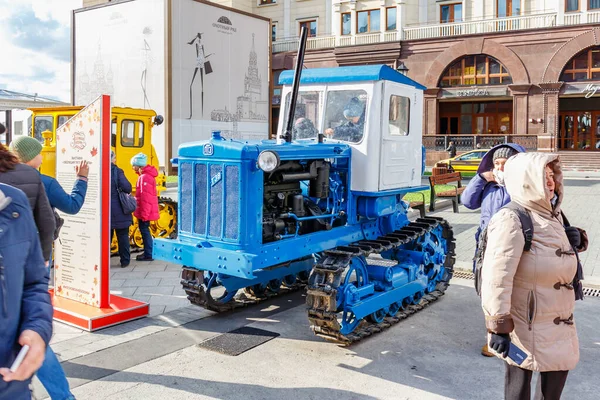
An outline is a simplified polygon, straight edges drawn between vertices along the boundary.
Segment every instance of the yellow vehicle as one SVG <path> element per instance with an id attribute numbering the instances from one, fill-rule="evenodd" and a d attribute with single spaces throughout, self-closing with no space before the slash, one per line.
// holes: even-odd
<path id="1" fill-rule="evenodd" d="M 162 123 L 163 117 L 150 110 L 129 108 L 113 107 L 111 111 L 112 124 L 111 129 L 111 149 L 116 153 L 116 163 L 125 173 L 126 177 L 132 185 L 134 192 L 138 176 L 133 170 L 130 163 L 131 158 L 136 154 L 142 152 L 149 155 L 149 163 L 159 170 L 159 163 L 152 141 L 152 127 Z M 31 108 L 32 114 L 32 126 L 31 135 L 44 144 L 42 151 L 43 161 L 39 171 L 43 174 L 55 177 L 56 157 L 56 129 L 80 111 L 84 107 L 72 106 L 50 108 Z M 160 193 L 166 189 L 166 176 L 161 172 L 157 178 L 157 190 L 159 197 L 159 220 L 151 224 L 151 232 L 154 237 L 174 237 L 177 233 L 176 227 L 177 209 L 177 204 L 171 199 L 160 197 Z M 141 235 L 136 218 L 130 230 L 130 240 L 133 247 L 143 247 Z M 113 238 L 112 251 L 116 250 L 116 238 Z"/>
<path id="2" fill-rule="evenodd" d="M 437 163 L 438 165 L 443 164 L 447 164 L 450 171 L 461 172 L 476 172 L 483 157 L 490 149 L 476 149 L 463 153 L 460 155 L 453 158 L 442 160 Z"/>

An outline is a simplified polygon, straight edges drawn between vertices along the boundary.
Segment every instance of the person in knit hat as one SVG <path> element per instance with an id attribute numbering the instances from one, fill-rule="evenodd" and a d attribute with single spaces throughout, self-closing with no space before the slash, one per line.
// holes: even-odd
<path id="1" fill-rule="evenodd" d="M 16 138 L 10 143 L 9 148 L 19 159 L 21 163 L 29 165 L 38 170 L 42 163 L 42 157 L 41 153 L 42 149 L 42 144 L 34 138 L 23 135 Z"/>
<path id="2" fill-rule="evenodd" d="M 138 219 L 138 223 L 142 237 L 144 246 L 144 253 L 136 257 L 136 261 L 153 261 L 152 251 L 153 249 L 153 240 L 150 231 L 150 222 L 158 220 L 159 216 L 156 177 L 158 176 L 158 172 L 154 166 L 148 164 L 148 159 L 146 155 L 142 153 L 137 153 L 131 160 L 132 167 L 139 176 L 136 185 L 136 193 L 137 207 L 133 215 Z"/>
<path id="3" fill-rule="evenodd" d="M 478 248 L 479 238 L 481 233 L 485 228 L 492 217 L 503 207 L 511 201 L 510 197 L 504 185 L 504 165 L 508 159 L 512 156 L 525 151 L 523 147 L 517 144 L 509 143 L 496 146 L 488 151 L 484 156 L 478 168 L 478 172 L 470 181 L 461 196 L 461 200 L 464 206 L 472 210 L 481 209 L 480 223 L 475 235 L 476 245 L 476 253 Z M 493 355 L 488 349 L 487 341 L 481 350 L 481 354 L 487 357 L 493 357 Z M 475 271 L 475 260 L 473 263 L 473 271 Z"/>
<path id="4" fill-rule="evenodd" d="M 53 209 L 57 209 L 65 213 L 73 215 L 79 212 L 84 203 L 87 191 L 87 185 L 89 170 L 89 166 L 86 161 L 82 161 L 75 169 L 77 178 L 70 194 L 66 193 L 57 180 L 47 175 L 41 174 L 42 181 L 44 185 L 48 199 Z M 26 136 L 20 136 L 14 140 L 10 145 L 11 150 L 19 159 L 23 163 L 38 170 L 42 163 L 42 156 L 41 154 L 42 146 L 38 140 L 32 137 Z"/>

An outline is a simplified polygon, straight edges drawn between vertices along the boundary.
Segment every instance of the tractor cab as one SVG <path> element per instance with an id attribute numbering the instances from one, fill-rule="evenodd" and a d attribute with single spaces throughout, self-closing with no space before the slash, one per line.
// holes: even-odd
<path id="1" fill-rule="evenodd" d="M 348 144 L 352 150 L 351 191 L 373 193 L 417 186 L 421 184 L 423 157 L 421 149 L 422 133 L 423 86 L 385 65 L 372 66 L 308 69 L 302 71 L 292 131 L 292 140 L 298 142 L 309 139 L 317 140 L 319 134 L 323 134 L 326 142 L 338 142 Z M 285 110 L 281 111 L 278 136 L 286 126 L 293 80 L 293 71 L 284 71 L 280 76 L 280 84 L 284 86 L 282 93 Z"/>
<path id="2" fill-rule="evenodd" d="M 113 107 L 111 111 L 111 149 L 115 152 L 118 166 L 122 169 L 134 188 L 137 177 L 130 164 L 131 158 L 136 154 L 142 152 L 149 156 L 149 164 L 159 168 L 159 161 L 152 143 L 152 126 L 162 123 L 163 118 L 151 110 L 117 107 Z M 84 108 L 75 105 L 67 107 L 45 108 L 32 108 L 32 128 L 31 135 L 40 141 L 44 146 L 42 153 L 44 160 L 40 169 L 41 173 L 55 177 L 56 130 Z M 158 190 L 163 190 L 164 182 L 159 182 Z M 164 174 L 160 176 L 164 179 Z"/>

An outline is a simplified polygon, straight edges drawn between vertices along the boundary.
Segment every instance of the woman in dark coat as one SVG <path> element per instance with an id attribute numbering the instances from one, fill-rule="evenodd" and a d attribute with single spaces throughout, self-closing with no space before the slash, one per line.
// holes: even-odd
<path id="1" fill-rule="evenodd" d="M 46 194 L 39 172 L 30 166 L 20 163 L 18 158 L 4 146 L 0 143 L 0 182 L 17 188 L 23 191 L 26 195 L 30 203 L 40 239 L 43 256 L 45 261 L 48 262 L 52 253 L 52 247 L 54 239 L 55 223 L 55 218 Z"/>
<path id="2" fill-rule="evenodd" d="M 116 158 L 115 153 L 111 150 L 111 231 L 112 229 L 111 237 L 116 234 L 118 243 L 118 250 L 120 258 L 120 264 L 123 269 L 130 264 L 130 256 L 129 227 L 133 224 L 132 214 L 125 214 L 121 205 L 117 188 L 126 193 L 132 193 L 132 188 L 131 183 L 125 177 L 124 171 L 115 164 Z"/>

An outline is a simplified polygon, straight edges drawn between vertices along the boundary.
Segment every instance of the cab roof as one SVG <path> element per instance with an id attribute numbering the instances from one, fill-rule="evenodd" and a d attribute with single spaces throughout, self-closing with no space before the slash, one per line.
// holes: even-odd
<path id="1" fill-rule="evenodd" d="M 420 84 L 386 65 L 366 65 L 364 66 L 351 66 L 332 68 L 325 68 L 303 69 L 300 82 L 302 84 L 330 83 L 372 81 L 387 80 L 411 86 L 424 91 L 426 87 Z M 280 74 L 279 85 L 292 85 L 293 82 L 294 70 L 287 70 Z"/>

